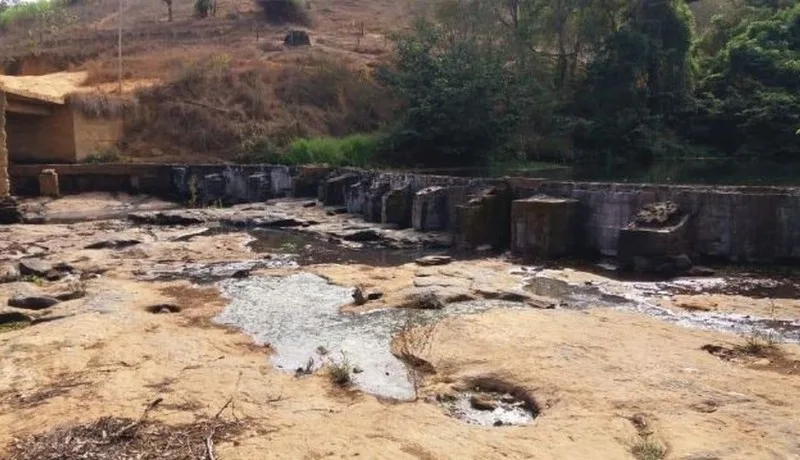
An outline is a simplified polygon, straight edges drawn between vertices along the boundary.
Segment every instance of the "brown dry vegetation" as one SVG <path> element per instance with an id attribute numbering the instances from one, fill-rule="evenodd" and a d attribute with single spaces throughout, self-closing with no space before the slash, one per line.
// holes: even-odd
<path id="1" fill-rule="evenodd" d="M 371 77 L 371 69 L 391 48 L 385 34 L 401 25 L 407 6 L 389 1 L 320 0 L 307 4 L 302 17 L 289 20 L 311 25 L 312 48 L 294 49 L 283 47 L 283 37 L 293 25 L 267 19 L 261 7 L 253 0 L 218 0 L 217 15 L 202 20 L 193 17 L 192 0 L 174 1 L 174 22 L 166 22 L 166 6 L 161 2 L 129 2 L 123 11 L 123 77 L 128 80 L 158 79 L 161 83 L 140 92 L 141 105 L 129 126 L 119 151 L 137 161 L 225 161 L 240 153 L 244 140 L 266 138 L 278 146 L 298 137 L 347 134 L 375 130 L 388 116 L 393 106 Z M 39 74 L 63 70 L 88 70 L 87 86 L 96 87 L 115 82 L 118 76 L 116 53 L 117 1 L 87 0 L 81 5 L 68 8 L 75 21 L 31 37 L 31 26 L 23 24 L 0 32 L 0 69 L 10 74 Z"/>

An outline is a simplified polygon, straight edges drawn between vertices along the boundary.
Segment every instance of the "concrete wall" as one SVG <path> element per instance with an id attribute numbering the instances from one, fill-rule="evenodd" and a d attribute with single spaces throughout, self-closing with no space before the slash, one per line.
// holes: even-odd
<path id="1" fill-rule="evenodd" d="M 390 187 L 398 188 L 408 184 L 412 193 L 431 186 L 442 186 L 448 189 L 448 230 L 456 231 L 456 207 L 466 201 L 473 193 L 500 182 L 508 185 L 514 198 L 524 198 L 539 194 L 572 198 L 579 202 L 578 215 L 581 249 L 615 256 L 620 231 L 630 220 L 638 208 L 647 203 L 672 199 L 691 215 L 689 232 L 693 252 L 699 255 L 749 261 L 784 259 L 800 259 L 800 187 L 718 187 L 566 182 L 516 178 L 498 180 L 350 169 L 332 169 L 328 178 L 348 173 L 358 175 L 362 193 L 345 193 L 350 210 L 364 212 L 364 193 L 373 185 L 388 183 Z M 299 168 L 273 165 L 210 165 L 188 166 L 156 165 L 15 165 L 10 167 L 13 191 L 18 194 L 38 194 L 38 172 L 46 167 L 56 169 L 64 193 L 98 190 L 121 190 L 146 193 L 200 205 L 217 202 L 232 203 L 253 202 L 291 194 L 293 178 L 298 174 Z M 510 225 L 510 222 L 485 222 L 491 226 Z"/>
<path id="2" fill-rule="evenodd" d="M 88 118 L 78 111 L 74 111 L 73 118 L 75 161 L 79 162 L 84 160 L 89 156 L 103 149 L 114 146 L 122 136 L 124 132 L 124 125 L 122 117 L 110 119 L 106 118 Z"/>
<path id="3" fill-rule="evenodd" d="M 6 128 L 8 140 L 9 159 L 11 163 L 41 163 L 45 162 L 62 163 L 75 162 L 74 124 L 72 112 L 68 107 L 60 105 L 51 105 L 51 115 L 46 116 L 11 113 L 7 113 Z"/>
<path id="4" fill-rule="evenodd" d="M 670 200 L 675 202 L 690 215 L 690 231 L 692 248 L 695 253 L 707 256 L 750 261 L 790 258 L 800 258 L 800 187 L 722 187 L 597 183 L 555 182 L 544 181 L 527 187 L 522 183 L 514 190 L 519 198 L 539 193 L 577 199 L 581 205 L 581 220 L 584 226 L 584 248 L 608 255 L 616 255 L 619 230 L 628 223 L 638 208 L 647 203 Z"/>

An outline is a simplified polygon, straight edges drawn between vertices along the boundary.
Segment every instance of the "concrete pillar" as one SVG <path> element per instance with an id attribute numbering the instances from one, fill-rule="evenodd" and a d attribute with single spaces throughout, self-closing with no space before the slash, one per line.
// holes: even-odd
<path id="1" fill-rule="evenodd" d="M 447 228 L 449 215 L 448 202 L 448 188 L 439 186 L 433 186 L 422 189 L 415 194 L 412 211 L 412 227 L 417 231 L 443 230 Z"/>
<path id="2" fill-rule="evenodd" d="M 503 184 L 482 190 L 475 194 L 467 203 L 457 206 L 457 226 L 458 242 L 462 247 L 473 248 L 488 244 L 495 249 L 504 248 L 508 246 L 510 235 L 510 224 L 511 190 L 507 185 Z"/>
<path id="3" fill-rule="evenodd" d="M 525 257 L 558 257 L 572 254 L 577 250 L 578 232 L 578 200 L 545 196 L 536 196 L 530 198 L 513 201 L 511 211 L 512 253 Z"/>
<path id="4" fill-rule="evenodd" d="M 412 197 L 410 183 L 403 186 L 391 189 L 382 196 L 381 201 L 381 222 L 385 224 L 394 224 L 401 228 L 407 228 L 410 223 Z"/>
<path id="5" fill-rule="evenodd" d="M 54 169 L 43 169 L 39 175 L 39 180 L 40 196 L 57 197 L 60 195 L 58 176 Z"/>
<path id="6" fill-rule="evenodd" d="M 6 93 L 0 90 L 0 199 L 9 196 L 10 192 L 10 185 L 8 175 L 8 155 L 6 133 Z"/>

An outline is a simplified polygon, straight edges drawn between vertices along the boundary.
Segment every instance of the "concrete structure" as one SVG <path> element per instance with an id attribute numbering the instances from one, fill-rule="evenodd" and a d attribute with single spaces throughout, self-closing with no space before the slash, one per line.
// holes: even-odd
<path id="1" fill-rule="evenodd" d="M 621 231 L 644 204 L 671 200 L 687 213 L 686 234 L 688 255 L 738 261 L 769 261 L 800 258 L 800 187 L 733 187 L 565 182 L 518 178 L 490 179 L 427 175 L 413 173 L 335 168 L 316 168 L 267 165 L 166 165 L 118 164 L 114 165 L 61 164 L 57 165 L 11 165 L 12 188 L 16 194 L 39 194 L 38 178 L 42 169 L 51 168 L 57 171 L 61 194 L 101 190 L 148 193 L 170 199 L 200 204 L 220 201 L 228 204 L 292 195 L 294 190 L 307 197 L 316 189 L 333 192 L 338 205 L 377 218 L 378 202 L 382 222 L 407 227 L 411 225 L 416 192 L 431 186 L 443 187 L 447 196 L 446 216 L 438 216 L 469 247 L 490 244 L 498 249 L 506 247 L 511 232 L 510 201 L 540 195 L 573 199 L 577 201 L 576 247 L 582 251 L 616 257 Z"/>
<path id="2" fill-rule="evenodd" d="M 544 196 L 535 196 L 529 198 L 513 200 L 511 210 L 511 251 L 516 255 L 535 258 L 561 257 L 575 254 L 578 249 L 577 243 L 579 231 L 578 218 L 579 202 L 573 199 Z"/>
<path id="3" fill-rule="evenodd" d="M 123 133 L 123 119 L 121 114 L 110 115 L 86 114 L 82 108 L 68 102 L 68 95 L 82 91 L 80 85 L 87 77 L 85 72 L 63 73 L 17 77 L 0 75 L 0 93 L 5 101 L 3 127 L 6 134 L 6 162 L 14 164 L 39 163 L 77 163 L 91 155 L 116 144 Z"/>

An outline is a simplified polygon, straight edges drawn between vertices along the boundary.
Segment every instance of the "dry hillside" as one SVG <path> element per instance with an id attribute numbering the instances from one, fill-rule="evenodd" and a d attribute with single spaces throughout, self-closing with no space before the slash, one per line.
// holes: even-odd
<path id="1" fill-rule="evenodd" d="M 168 23 L 166 3 L 158 0 L 125 0 L 123 11 L 123 72 L 127 88 L 137 88 L 141 102 L 136 116 L 131 119 L 120 150 L 135 161 L 211 161 L 230 159 L 241 152 L 243 142 L 264 137 L 279 145 L 297 137 L 344 134 L 373 130 L 386 118 L 390 106 L 381 89 L 372 81 L 371 70 L 392 48 L 387 34 L 403 25 L 412 4 L 385 0 L 314 0 L 306 4 L 313 22 L 309 27 L 271 23 L 253 0 L 218 0 L 216 15 L 201 20 L 194 16 L 193 0 L 174 0 L 174 20 Z M 88 70 L 87 85 L 103 91 L 116 91 L 118 2 L 114 0 L 87 0 L 81 4 L 66 8 L 71 17 L 56 27 L 45 27 L 35 23 L 14 24 L 0 33 L 0 53 L 4 74 L 35 75 L 64 70 Z M 312 37 L 313 47 L 284 47 L 283 38 L 290 29 L 306 29 Z"/>

